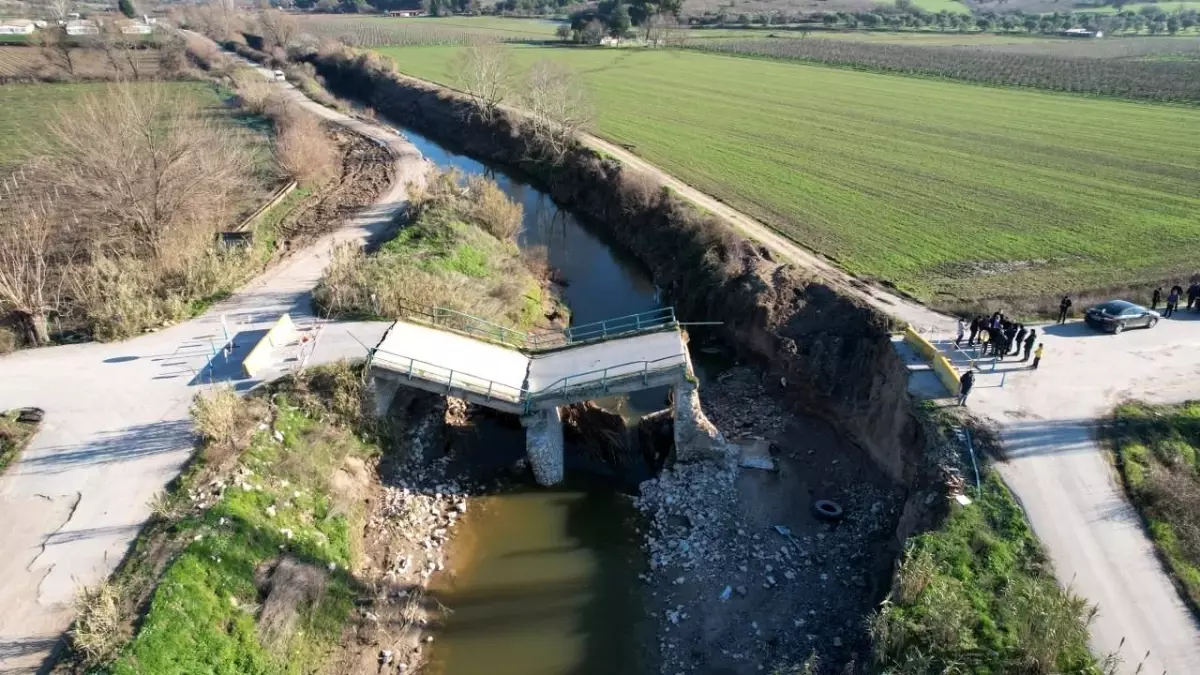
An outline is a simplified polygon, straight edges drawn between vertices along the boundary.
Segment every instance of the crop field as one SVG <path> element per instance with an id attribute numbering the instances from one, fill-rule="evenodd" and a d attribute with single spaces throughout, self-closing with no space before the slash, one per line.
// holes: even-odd
<path id="1" fill-rule="evenodd" d="M 775 59 L 793 60 L 905 74 L 932 76 L 980 83 L 1142 99 L 1191 102 L 1200 101 L 1200 60 L 1144 58 L 1148 55 L 1200 54 L 1200 40 L 1183 40 L 1157 44 L 1154 38 L 1136 39 L 1110 41 L 1117 45 L 1108 52 L 1095 49 L 1085 52 L 1071 51 L 1072 45 L 1065 41 L 973 47 L 939 47 L 903 44 L 880 44 L 843 40 L 722 40 L 693 45 L 692 48 L 712 52 Z"/>
<path id="2" fill-rule="evenodd" d="M 799 242 L 834 259 L 855 274 L 887 280 L 925 300 L 944 305 L 981 297 L 1028 295 L 1062 289 L 1124 284 L 1195 270 L 1192 248 L 1200 233 L 1200 144 L 1189 142 L 1200 125 L 1200 109 L 1005 89 L 692 52 L 562 49 L 516 46 L 509 48 L 519 69 L 543 58 L 561 59 L 582 73 L 599 110 L 596 131 L 703 190 L 760 219 Z M 401 70 L 429 80 L 452 82 L 448 64 L 456 48 L 414 47 L 380 50 L 394 58 Z"/>
<path id="3" fill-rule="evenodd" d="M 31 78 L 41 76 L 49 67 L 40 50 L 33 47 L 11 46 L 0 46 L 0 78 Z M 111 78 L 114 74 L 113 68 L 101 50 L 87 49 L 75 49 L 72 54 L 75 61 L 75 78 Z M 154 49 L 138 50 L 134 56 L 137 62 L 139 74 L 152 76 L 158 73 L 160 52 Z"/>
<path id="4" fill-rule="evenodd" d="M 373 47 L 392 45 L 419 45 L 462 44 L 474 39 L 484 38 L 505 41 L 551 40 L 555 38 L 556 22 L 538 19 L 510 19 L 498 17 L 397 18 L 376 16 L 364 17 L 345 15 L 304 15 L 298 17 L 302 30 L 318 38 L 337 40 L 354 46 Z"/>
<path id="5" fill-rule="evenodd" d="M 62 106 L 68 106 L 90 93 L 102 91 L 108 84 L 19 84 L 0 86 L 0 176 L 7 176 L 4 167 L 19 163 L 37 142 L 37 138 L 43 133 L 47 125 L 55 116 L 55 111 Z M 166 83 L 166 85 L 195 99 L 203 105 L 216 105 L 220 103 L 220 98 L 215 90 L 208 86 L 197 83 Z M 0 198 L 4 194 L 0 187 Z"/>

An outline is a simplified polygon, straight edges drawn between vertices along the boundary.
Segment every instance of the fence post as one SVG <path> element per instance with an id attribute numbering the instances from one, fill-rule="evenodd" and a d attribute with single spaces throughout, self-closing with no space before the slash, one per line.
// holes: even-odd
<path id="1" fill-rule="evenodd" d="M 643 379 L 643 385 L 648 385 L 648 372 L 649 362 L 645 360 L 644 364 Z"/>
<path id="2" fill-rule="evenodd" d="M 412 379 L 414 367 L 414 359 L 410 358 L 410 363 L 407 375 L 407 377 L 410 381 Z"/>
<path id="3" fill-rule="evenodd" d="M 494 381 L 489 380 L 489 384 L 485 398 L 486 401 L 490 401 L 491 397 L 492 388 L 494 383 Z"/>
<path id="4" fill-rule="evenodd" d="M 447 395 L 451 394 L 452 388 L 452 384 L 454 371 L 450 369 L 447 385 Z"/>

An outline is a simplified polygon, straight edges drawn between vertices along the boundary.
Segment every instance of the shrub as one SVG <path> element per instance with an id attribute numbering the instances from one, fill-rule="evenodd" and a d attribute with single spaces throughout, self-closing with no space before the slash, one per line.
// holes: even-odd
<path id="1" fill-rule="evenodd" d="M 472 176 L 467 183 L 467 198 L 472 201 L 467 214 L 470 219 L 495 237 L 502 240 L 515 240 L 523 222 L 523 207 L 509 199 L 495 183 L 480 176 Z"/>
<path id="2" fill-rule="evenodd" d="M 76 597 L 76 621 L 69 633 L 71 644 L 86 666 L 93 667 L 106 665 L 115 660 L 129 636 L 129 627 L 122 618 L 121 605 L 121 587 L 115 583 L 104 583 L 97 586 L 81 588 Z"/>
<path id="3" fill-rule="evenodd" d="M 275 156 L 280 167 L 298 182 L 307 185 L 315 185 L 325 182 L 333 176 L 338 162 L 338 152 L 319 120 L 309 113 L 296 109 L 288 109 L 276 118 L 277 136 L 275 142 Z"/>

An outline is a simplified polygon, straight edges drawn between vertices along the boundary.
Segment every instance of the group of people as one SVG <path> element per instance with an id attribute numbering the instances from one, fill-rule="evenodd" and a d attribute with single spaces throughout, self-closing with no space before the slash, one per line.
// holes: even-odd
<path id="1" fill-rule="evenodd" d="M 975 347 L 977 338 L 981 347 L 980 356 L 991 355 L 1001 360 L 1007 355 L 1017 355 L 1024 351 L 1022 362 L 1028 361 L 1033 353 L 1037 337 L 1037 331 L 1010 320 L 998 311 L 990 317 L 976 316 L 968 325 L 962 317 L 958 319 L 955 347 L 960 347 L 963 339 L 969 333 L 968 346 Z M 1039 344 L 1039 353 L 1034 359 L 1033 366 L 1036 370 L 1039 363 L 1041 348 Z"/>
<path id="2" fill-rule="evenodd" d="M 1184 290 L 1179 284 L 1172 286 L 1165 299 L 1165 306 L 1162 314 L 1163 318 L 1170 318 L 1177 310 L 1180 299 L 1185 294 Z M 1186 291 L 1187 303 L 1187 309 L 1200 312 L 1200 282 L 1193 282 Z M 1158 304 L 1163 300 L 1163 291 L 1161 287 L 1156 287 L 1152 294 L 1151 310 L 1158 310 Z"/>

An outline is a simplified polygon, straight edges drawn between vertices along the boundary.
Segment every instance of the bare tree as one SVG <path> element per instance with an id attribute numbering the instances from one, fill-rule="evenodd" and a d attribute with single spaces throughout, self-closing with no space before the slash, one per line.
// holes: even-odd
<path id="1" fill-rule="evenodd" d="M 74 51 L 64 28 L 57 26 L 49 26 L 35 34 L 35 41 L 44 59 L 53 69 L 62 71 L 70 76 L 74 76 L 76 67 Z"/>
<path id="2" fill-rule="evenodd" d="M 207 246 L 216 223 L 229 214 L 232 199 L 247 181 L 249 168 L 253 165 L 242 141 L 187 99 L 173 95 L 162 85 L 111 85 L 103 94 L 88 96 L 66 109 L 60 110 L 58 119 L 48 124 L 50 136 L 45 144 L 53 158 L 55 187 L 77 209 L 77 216 L 95 228 L 101 228 L 108 247 L 137 254 L 147 251 L 159 261 L 194 250 L 200 241 Z"/>
<path id="3" fill-rule="evenodd" d="M 577 142 L 577 134 L 585 129 L 592 121 L 594 113 L 588 94 L 576 72 L 557 62 L 543 60 L 534 64 L 526 78 L 523 96 L 523 106 L 527 112 L 526 126 L 533 134 L 542 152 L 554 163 L 560 163 Z"/>
<path id="4" fill-rule="evenodd" d="M 45 6 L 47 10 L 53 18 L 59 21 L 66 21 L 70 13 L 72 13 L 74 6 L 74 0 L 47 0 Z"/>
<path id="5" fill-rule="evenodd" d="M 126 54 L 127 46 L 124 34 L 121 31 L 121 27 L 112 21 L 107 21 L 101 28 L 95 42 L 104 54 L 107 62 L 114 72 L 116 79 L 123 78 L 126 62 Z"/>
<path id="6" fill-rule="evenodd" d="M 337 163 L 337 151 L 316 116 L 296 108 L 288 107 L 275 117 L 276 130 L 275 153 L 278 164 L 294 179 L 308 185 L 318 184 L 332 176 Z"/>
<path id="7" fill-rule="evenodd" d="M 276 9 L 269 9 L 262 12 L 259 16 L 259 22 L 263 35 L 273 44 L 285 49 L 299 36 L 300 31 L 299 26 L 295 18 Z"/>
<path id="8" fill-rule="evenodd" d="M 476 104 L 482 119 L 489 123 L 493 121 L 501 104 L 509 96 L 511 88 L 512 70 L 507 48 L 499 42 L 479 41 L 467 46 L 457 55 L 452 63 L 452 68 L 459 88 L 469 95 Z"/>
<path id="9" fill-rule="evenodd" d="M 6 215 L 4 223 L 0 224 L 0 309 L 15 315 L 24 333 L 27 344 L 42 345 L 50 342 L 46 315 L 57 307 L 59 294 L 55 283 L 63 277 L 55 274 L 50 259 L 55 240 L 56 219 L 53 211 L 39 204 L 27 204 Z"/>

